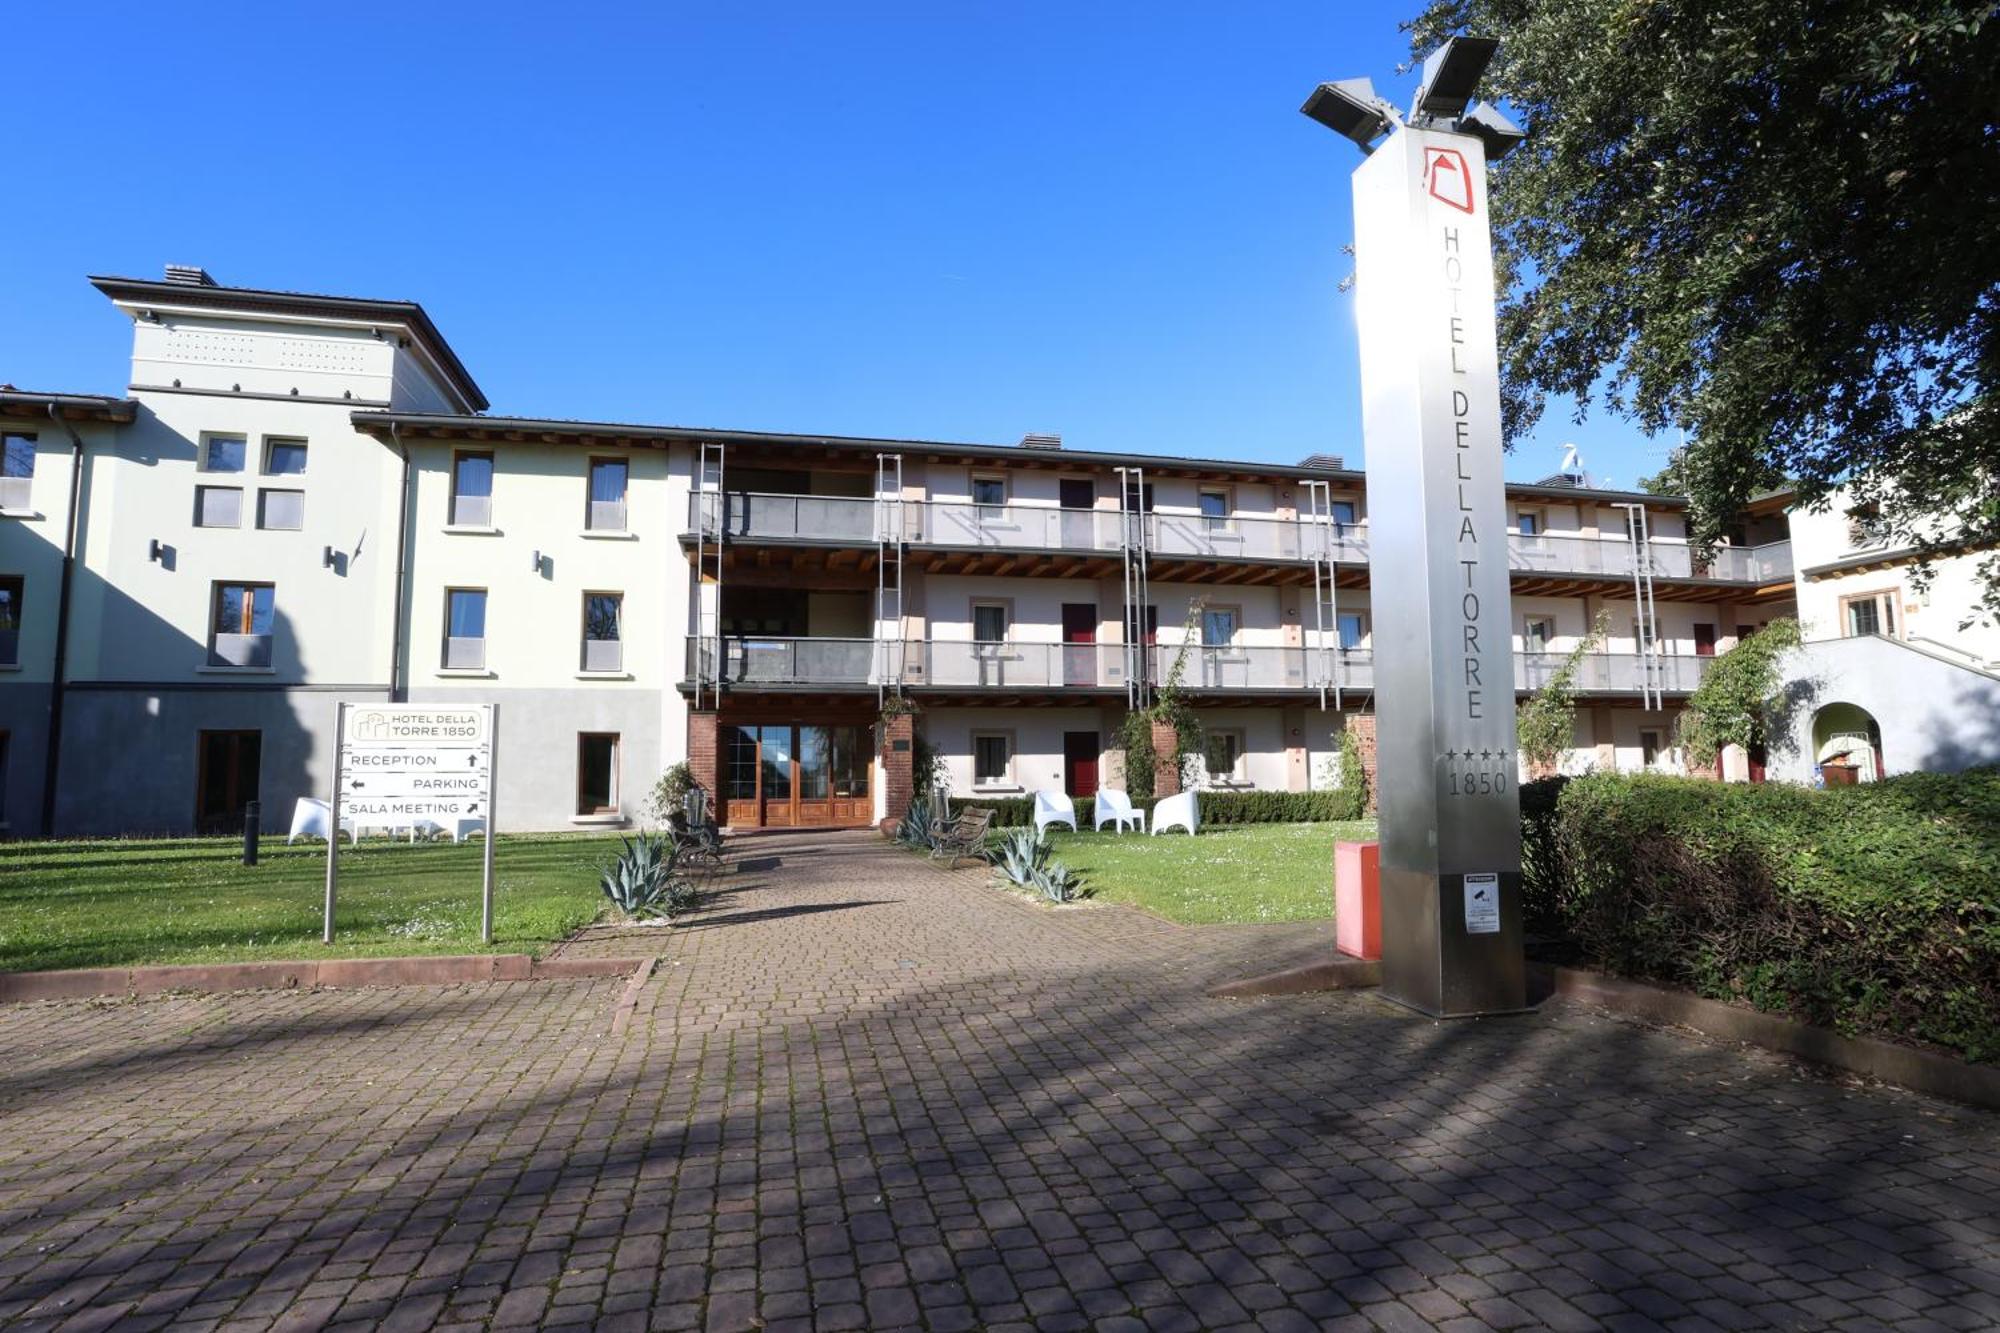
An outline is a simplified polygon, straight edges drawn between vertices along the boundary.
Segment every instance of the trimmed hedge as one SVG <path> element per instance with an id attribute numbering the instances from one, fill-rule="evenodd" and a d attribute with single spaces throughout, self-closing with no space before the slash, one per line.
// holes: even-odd
<path id="1" fill-rule="evenodd" d="M 1525 906 L 1531 928 L 1557 932 L 1611 972 L 1670 983 L 1841 1030 L 1919 1040 L 1954 1049 L 1975 1062 L 2000 1059 L 2000 769 L 1952 775 L 1910 774 L 1878 783 L 1818 790 L 1779 784 L 1730 784 L 1678 777 L 1598 775 L 1530 784 L 1522 789 Z"/>
<path id="2" fill-rule="evenodd" d="M 1241 791 L 1198 793 L 1200 823 L 1205 827 L 1276 823 L 1325 822 L 1362 818 L 1361 803 L 1354 794 L 1339 790 L 1307 792 Z M 992 808 L 996 813 L 991 827 L 1000 828 L 1032 825 L 1033 797 L 984 798 L 951 796 L 948 807 L 954 816 L 967 807 Z M 1074 803 L 1079 829 L 1088 830 L 1094 818 L 1094 798 L 1077 798 Z M 1149 814 L 1157 799 L 1134 799 L 1134 808 Z"/>

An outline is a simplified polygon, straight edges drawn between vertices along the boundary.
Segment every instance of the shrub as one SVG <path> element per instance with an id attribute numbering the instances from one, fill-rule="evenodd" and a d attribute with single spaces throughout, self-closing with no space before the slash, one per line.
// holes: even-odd
<path id="1" fill-rule="evenodd" d="M 611 903 L 629 919 L 654 919 L 676 915 L 694 905 L 697 895 L 692 883 L 676 873 L 675 845 L 670 836 L 641 834 L 624 840 L 619 858 L 601 871 L 601 888 Z"/>
<path id="2" fill-rule="evenodd" d="M 652 789 L 650 803 L 655 822 L 676 829 L 682 828 L 686 822 L 685 799 L 698 788 L 688 761 L 679 761 L 665 770 Z"/>
<path id="3" fill-rule="evenodd" d="M 904 816 L 897 824 L 896 839 L 899 843 L 922 850 L 929 850 L 934 844 L 937 827 L 934 805 L 928 800 L 918 799 L 912 801 Z"/>
<path id="4" fill-rule="evenodd" d="M 1361 818 L 1363 791 L 1358 787 L 1310 792 L 1244 791 L 1201 791 L 1198 796 L 1200 822 L 1204 825 L 1225 826 L 1272 823 L 1321 822 Z M 1033 825 L 1033 797 L 984 798 L 952 797 L 949 804 L 953 817 L 967 807 L 990 808 L 996 812 L 992 825 L 996 830 Z M 1090 830 L 1094 819 L 1094 798 L 1077 798 L 1074 803 L 1079 830 Z M 1133 797 L 1133 807 L 1150 815 L 1156 799 Z"/>
<path id="5" fill-rule="evenodd" d="M 2000 1060 L 2000 769 L 1954 775 L 1912 774 L 1877 783 L 1818 791 L 1778 784 L 1727 784 L 1679 777 L 1597 775 L 1523 788 L 1524 870 L 1529 917 L 1555 925 L 1588 955 L 1614 972 L 1668 982 L 1839 1029 L 1918 1039 L 1957 1050 L 1972 1060 Z"/>

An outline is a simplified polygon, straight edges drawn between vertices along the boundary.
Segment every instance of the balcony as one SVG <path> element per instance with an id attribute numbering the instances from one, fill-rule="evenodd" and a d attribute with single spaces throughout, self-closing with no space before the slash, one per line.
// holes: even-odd
<path id="1" fill-rule="evenodd" d="M 1121 524 L 1135 520 L 1114 510 L 928 501 L 881 502 L 865 497 L 807 496 L 729 492 L 723 535 L 738 541 L 872 543 L 899 518 L 904 543 L 946 550 L 1022 550 L 1104 555 L 1119 552 Z M 1342 564 L 1364 565 L 1369 557 L 1367 524 L 1318 526 L 1308 519 L 1244 516 L 1225 518 L 1156 512 L 1144 516 L 1146 548 L 1155 557 L 1267 562 L 1304 562 L 1322 554 Z M 1634 546 L 1621 536 L 1509 533 L 1509 568 L 1523 574 L 1630 579 L 1634 573 Z M 1791 576 L 1789 543 L 1718 548 L 1708 562 L 1699 565 L 1685 542 L 1655 540 L 1645 548 L 1652 576 L 1665 579 L 1705 578 L 1761 585 Z M 699 530 L 706 510 L 710 535 L 714 535 L 716 502 L 713 494 L 690 496 L 689 534 Z"/>
<path id="2" fill-rule="evenodd" d="M 728 637 L 722 640 L 722 683 L 749 687 L 868 688 L 888 679 L 900 653 L 904 686 L 954 690 L 1124 690 L 1128 663 L 1125 648 L 1119 644 L 985 643 L 966 641 L 883 643 L 865 639 Z M 1323 652 L 1303 646 L 1194 647 L 1188 654 L 1181 684 L 1191 694 L 1280 692 L 1304 694 L 1330 688 L 1369 690 L 1375 685 L 1372 652 L 1363 648 Z M 1639 694 L 1642 683 L 1642 658 L 1636 654 L 1593 654 L 1584 659 L 1574 687 L 1583 694 Z M 1667 695 L 1692 692 L 1712 658 L 1660 655 L 1652 660 L 1652 682 Z M 1521 691 L 1546 686 L 1568 654 L 1557 652 L 1515 653 L 1515 685 Z M 1181 651 L 1177 645 L 1152 648 L 1154 681 L 1164 680 Z M 689 673 L 696 671 L 700 644 L 689 641 Z"/>

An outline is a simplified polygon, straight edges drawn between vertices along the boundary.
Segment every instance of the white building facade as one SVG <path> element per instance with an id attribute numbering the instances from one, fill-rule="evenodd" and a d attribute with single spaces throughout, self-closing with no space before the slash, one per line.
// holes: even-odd
<path id="1" fill-rule="evenodd" d="M 335 703 L 400 699 L 500 704 L 499 820 L 516 830 L 635 824 L 662 769 L 687 758 L 731 827 L 866 825 L 897 816 L 908 795 L 909 736 L 882 721 L 886 701 L 907 699 L 957 794 L 1001 796 L 1122 784 L 1119 724 L 1177 665 L 1210 737 L 1205 786 L 1299 791 L 1325 785 L 1343 729 L 1372 726 L 1366 477 L 1326 459 L 1283 465 L 1084 453 L 1039 436 L 1005 447 L 491 417 L 484 396 L 418 305 L 221 287 L 191 269 L 164 280 L 92 279 L 134 325 L 131 384 L 119 397 L 0 391 L 7 464 L 0 506 L 0 822 L 12 835 L 228 831 L 256 799 L 269 826 L 330 785 Z M 1517 688 L 1533 689 L 1600 617 L 1609 638 L 1586 662 L 1571 769 L 1674 767 L 1673 718 L 1711 659 L 1775 616 L 1820 603 L 1823 580 L 1797 576 L 1783 507 L 1749 515 L 1731 544 L 1704 561 L 1687 545 L 1681 500 L 1548 484 L 1508 486 Z M 1943 614 L 1876 624 L 1884 638 L 1906 623 L 1943 636 Z M 1731 776 L 1751 776 L 1764 757 L 1732 756 Z M 1928 662 L 1951 649 L 1906 642 Z"/>

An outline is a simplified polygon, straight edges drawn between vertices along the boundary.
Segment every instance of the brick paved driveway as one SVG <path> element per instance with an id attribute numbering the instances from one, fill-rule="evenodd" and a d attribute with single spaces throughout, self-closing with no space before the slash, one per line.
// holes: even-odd
<path id="1" fill-rule="evenodd" d="M 1775 1059 L 1555 1005 L 1535 1017 L 1439 1027 L 1357 994 L 1230 1002 L 1201 998 L 1204 985 L 1327 946 L 1324 929 L 1182 929 L 1117 909 L 1046 911 L 983 888 L 975 870 L 948 877 L 862 834 L 747 843 L 746 868 L 696 921 L 672 933 L 630 1029 L 608 1035 L 619 982 L 190 997 L 0 1010 L 0 1324 L 11 1328 L 595 1325 L 599 1327 L 1041 1329 L 1995 1327 L 2000 1319 L 2000 1116 L 1811 1076 Z M 578 947 L 630 954 L 628 938 Z"/>

